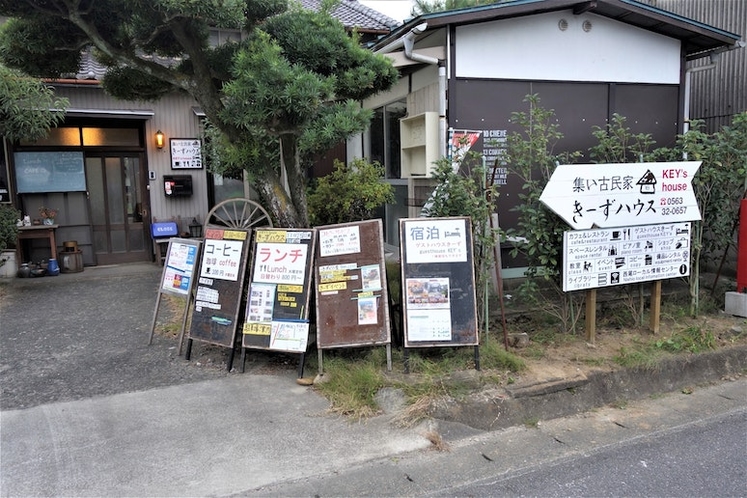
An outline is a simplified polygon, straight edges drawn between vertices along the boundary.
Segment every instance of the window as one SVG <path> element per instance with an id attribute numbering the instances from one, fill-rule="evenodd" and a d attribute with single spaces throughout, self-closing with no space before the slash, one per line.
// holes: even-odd
<path id="1" fill-rule="evenodd" d="M 395 200 L 394 204 L 385 205 L 378 214 L 384 220 L 384 239 L 387 244 L 399 246 L 399 219 L 407 216 L 407 180 L 401 180 L 400 119 L 407 115 L 406 100 L 400 100 L 375 109 L 369 130 L 369 160 L 378 162 L 384 166 L 386 181 L 394 186 Z"/>
<path id="2" fill-rule="evenodd" d="M 401 170 L 400 143 L 400 124 L 399 120 L 407 114 L 406 101 L 402 100 L 384 106 L 374 110 L 374 115 L 370 127 L 370 151 L 369 158 L 372 162 L 377 161 L 385 167 L 387 179 L 399 179 Z"/>

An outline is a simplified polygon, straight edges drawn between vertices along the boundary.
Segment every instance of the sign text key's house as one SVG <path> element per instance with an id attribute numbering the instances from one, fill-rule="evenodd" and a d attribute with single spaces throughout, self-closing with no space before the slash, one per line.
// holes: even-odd
<path id="1" fill-rule="evenodd" d="M 615 112 L 625 117 L 633 133 L 650 133 L 658 146 L 673 145 L 676 135 L 683 131 L 683 114 L 688 97 L 684 83 L 686 60 L 741 47 L 740 36 L 631 0 L 518 0 L 496 4 L 423 15 L 405 23 L 375 45 L 372 50 L 390 55 L 403 76 L 392 92 L 367 100 L 363 105 L 376 111 L 369 135 L 348 143 L 349 155 L 362 155 L 382 162 L 397 193 L 397 204 L 386 208 L 387 242 L 396 243 L 396 219 L 405 216 L 416 216 L 433 187 L 429 178 L 435 160 L 446 155 L 449 129 L 480 131 L 480 136 L 472 149 L 483 153 L 495 171 L 495 183 L 499 185 L 498 211 L 502 228 L 516 225 L 516 213 L 511 211 L 522 185 L 500 165 L 501 145 L 510 131 L 519 131 L 509 122 L 512 112 L 529 110 L 524 97 L 537 93 L 542 107 L 554 110 L 564 138 L 559 145 L 562 150 L 586 152 L 593 143 L 592 126 L 605 127 Z"/>

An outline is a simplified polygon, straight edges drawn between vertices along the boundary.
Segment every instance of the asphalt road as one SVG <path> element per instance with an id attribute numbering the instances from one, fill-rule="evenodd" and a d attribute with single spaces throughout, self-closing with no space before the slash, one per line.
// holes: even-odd
<path id="1" fill-rule="evenodd" d="M 595 497 L 618 496 L 719 497 L 741 497 L 747 495 L 747 410 L 738 410 L 649 435 L 626 440 L 587 454 L 573 456 L 553 464 L 545 464 L 510 476 L 490 476 L 479 482 L 449 488 L 443 496 L 492 496 Z"/>
<path id="2" fill-rule="evenodd" d="M 715 497 L 747 497 L 747 377 L 739 380 L 697 389 L 691 394 L 676 392 L 665 396 L 633 402 L 623 408 L 606 407 L 584 414 L 542 422 L 536 427 L 517 427 L 451 439 L 448 434 L 464 429 L 439 422 L 438 432 L 445 435 L 449 451 L 427 450 L 352 466 L 345 470 L 245 491 L 234 496 L 445 496 L 474 497 L 531 496 L 616 497 L 620 496 Z"/>

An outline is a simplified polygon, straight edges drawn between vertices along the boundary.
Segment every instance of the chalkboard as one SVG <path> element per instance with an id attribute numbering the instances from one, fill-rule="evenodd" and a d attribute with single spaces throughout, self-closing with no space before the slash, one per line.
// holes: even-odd
<path id="1" fill-rule="evenodd" d="M 17 186 L 18 193 L 66 192 L 73 191 L 86 191 L 86 183 L 83 154 L 82 152 L 16 152 L 14 156 Z"/>
<path id="2" fill-rule="evenodd" d="M 193 311 L 189 334 L 189 338 L 226 347 L 233 348 L 235 340 L 244 283 L 245 271 L 249 247 L 249 230 L 229 230 L 211 228 L 206 230 L 202 250 Z"/>
<path id="3" fill-rule="evenodd" d="M 400 242 L 405 348 L 478 345 L 476 298 L 475 291 L 471 223 L 468 217 L 400 219 Z"/>
<path id="4" fill-rule="evenodd" d="M 317 344 L 319 349 L 387 344 L 391 342 L 386 273 L 384 258 L 382 221 L 377 219 L 359 222 L 317 227 L 317 245 L 315 261 L 315 286 L 317 302 Z"/>
<path id="5" fill-rule="evenodd" d="M 302 353 L 306 351 L 309 337 L 309 302 L 311 286 L 311 267 L 314 255 L 316 231 L 312 229 L 284 229 L 262 228 L 254 232 L 250 281 L 244 318 L 242 342 L 243 347 Z"/>

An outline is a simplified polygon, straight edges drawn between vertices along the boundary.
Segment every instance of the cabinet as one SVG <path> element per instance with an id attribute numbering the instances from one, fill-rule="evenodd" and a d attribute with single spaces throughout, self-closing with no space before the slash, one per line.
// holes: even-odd
<path id="1" fill-rule="evenodd" d="M 402 118 L 400 122 L 401 156 L 401 178 L 417 177 L 422 178 L 430 178 L 435 167 L 435 163 L 439 158 L 439 118 L 437 112 L 427 112 L 410 117 Z"/>

